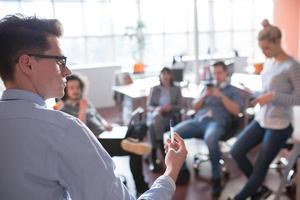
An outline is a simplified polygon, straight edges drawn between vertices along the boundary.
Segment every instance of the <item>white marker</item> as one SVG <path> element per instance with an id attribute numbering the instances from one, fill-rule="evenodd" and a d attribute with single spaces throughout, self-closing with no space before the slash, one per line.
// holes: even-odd
<path id="1" fill-rule="evenodd" d="M 174 142 L 174 133 L 173 120 L 170 120 L 170 128 L 171 138 L 171 142 Z"/>

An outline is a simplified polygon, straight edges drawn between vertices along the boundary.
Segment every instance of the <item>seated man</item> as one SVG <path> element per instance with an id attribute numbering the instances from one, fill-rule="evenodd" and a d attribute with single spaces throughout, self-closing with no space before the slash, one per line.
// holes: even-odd
<path id="1" fill-rule="evenodd" d="M 102 132 L 107 131 L 111 131 L 112 127 L 104 118 L 100 116 L 94 106 L 85 99 L 81 98 L 83 94 L 85 85 L 83 81 L 79 76 L 75 75 L 70 76 L 66 77 L 67 81 L 65 91 L 65 95 L 62 99 L 64 103 L 61 109 L 61 111 L 65 112 L 79 118 L 83 122 L 87 125 L 97 138 Z M 120 143 L 118 147 L 111 148 L 113 147 L 106 143 L 102 143 L 103 146 L 111 156 L 117 156 L 130 155 L 130 168 L 134 178 L 137 192 L 138 196 L 147 190 L 148 190 L 148 184 L 144 180 L 142 168 L 142 155 L 150 153 L 150 146 L 144 143 L 134 143 L 129 140 L 124 139 Z M 98 140 L 101 142 L 101 139 Z"/>
<path id="2" fill-rule="evenodd" d="M 236 116 L 240 113 L 242 105 L 242 98 L 239 90 L 227 82 L 227 66 L 222 62 L 216 62 L 213 66 L 213 74 L 216 84 L 214 85 L 208 84 L 203 90 L 199 98 L 194 101 L 193 107 L 196 111 L 195 118 L 187 120 L 180 123 L 174 127 L 174 131 L 179 133 L 184 138 L 203 138 L 208 147 L 212 168 L 212 181 L 213 185 L 212 192 L 212 196 L 219 196 L 222 190 L 221 183 L 221 175 L 219 162 L 221 154 L 218 142 L 223 135 L 230 129 L 232 121 L 232 117 Z M 185 178 L 188 173 L 186 166 L 182 168 L 182 172 L 185 172 Z"/>

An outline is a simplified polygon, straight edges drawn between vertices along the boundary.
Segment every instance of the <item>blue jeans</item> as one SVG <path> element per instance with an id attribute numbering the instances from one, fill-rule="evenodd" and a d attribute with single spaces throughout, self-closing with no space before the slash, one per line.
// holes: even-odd
<path id="1" fill-rule="evenodd" d="M 243 200 L 253 195 L 262 184 L 264 180 L 268 170 L 270 164 L 276 156 L 286 141 L 291 135 L 293 131 L 293 128 L 290 124 L 287 128 L 278 130 L 265 128 L 262 128 L 257 121 L 253 120 L 241 133 L 233 147 L 231 153 L 233 157 L 237 163 L 243 173 L 247 176 L 248 180 L 246 184 L 240 192 L 235 196 L 234 200 Z M 247 157 L 247 153 L 261 142 L 261 146 L 256 160 L 253 166 Z"/>
<path id="2" fill-rule="evenodd" d="M 204 140 L 208 147 L 211 162 L 212 166 L 212 177 L 213 179 L 217 179 L 221 177 L 221 174 L 219 161 L 221 157 L 221 154 L 219 145 L 219 141 L 221 137 L 225 134 L 226 130 L 226 128 L 222 125 L 215 121 L 211 118 L 204 118 L 203 120 L 199 121 L 196 119 L 192 119 L 184 121 L 180 123 L 174 127 L 174 131 L 178 133 L 181 137 L 185 139 L 192 138 L 197 138 L 204 139 Z"/>

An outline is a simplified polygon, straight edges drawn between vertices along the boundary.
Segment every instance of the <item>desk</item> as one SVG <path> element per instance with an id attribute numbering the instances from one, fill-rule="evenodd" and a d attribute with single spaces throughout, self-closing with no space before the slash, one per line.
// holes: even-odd
<path id="1" fill-rule="evenodd" d="M 114 126 L 112 130 L 113 131 L 105 131 L 98 136 L 99 141 L 102 145 L 108 152 L 111 156 L 122 156 L 124 151 L 122 149 L 120 144 L 123 139 L 125 138 L 128 127 L 126 126 Z"/>
<path id="2" fill-rule="evenodd" d="M 147 105 L 147 96 L 149 96 L 150 90 L 154 86 L 159 84 L 159 78 L 156 76 L 152 77 L 150 77 L 142 79 L 138 79 L 134 80 L 132 84 L 121 86 L 114 86 L 112 87 L 113 91 L 117 92 L 124 95 L 124 98 L 122 104 L 122 114 L 123 124 L 127 126 L 131 117 L 131 114 L 136 108 L 141 107 L 145 109 L 146 109 Z M 145 118 L 145 113 L 144 116 Z"/>
<path id="3" fill-rule="evenodd" d="M 262 89 L 262 83 L 261 76 L 259 75 L 251 74 L 237 73 L 233 73 L 233 74 L 231 77 L 231 84 L 236 87 L 242 89 L 244 89 L 244 86 L 248 88 L 253 91 L 261 91 Z"/>
<path id="4" fill-rule="evenodd" d="M 125 138 L 128 127 L 126 126 L 114 126 L 112 130 L 113 131 L 105 131 L 101 133 L 98 137 L 100 139 L 113 139 L 111 140 L 116 139 L 123 139 Z"/>
<path id="5" fill-rule="evenodd" d="M 159 84 L 159 79 L 156 75 L 155 77 L 150 77 L 143 79 L 138 79 L 134 80 L 132 84 L 121 86 L 114 86 L 112 87 L 113 91 L 120 93 L 124 95 L 122 113 L 123 124 L 127 125 L 131 116 L 132 111 L 136 109 L 137 107 L 141 107 L 145 109 L 146 111 L 147 105 L 147 97 L 149 96 L 151 88 Z M 182 87 L 182 95 L 184 99 L 184 107 L 187 107 L 192 99 L 196 98 L 203 87 L 204 86 L 198 85 L 194 83 L 189 83 L 186 87 Z M 143 116 L 145 117 L 146 112 Z"/>

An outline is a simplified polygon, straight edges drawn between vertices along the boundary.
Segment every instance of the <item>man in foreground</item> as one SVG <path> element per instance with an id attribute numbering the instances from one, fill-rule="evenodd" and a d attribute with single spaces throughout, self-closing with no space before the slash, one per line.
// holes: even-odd
<path id="1" fill-rule="evenodd" d="M 114 173 L 114 165 L 111 158 L 98 141 L 94 135 L 82 122 L 71 116 L 58 111 L 46 109 L 45 100 L 49 98 L 59 98 L 63 96 L 66 83 L 65 77 L 71 74 L 70 70 L 66 67 L 66 58 L 60 49 L 58 39 L 62 34 L 60 21 L 54 20 L 39 19 L 35 17 L 26 18 L 16 15 L 6 17 L 0 21 L 0 75 L 6 88 L 0 100 L 0 125 L 1 129 L 0 152 L 0 199 L 60 199 L 67 198 L 88 200 L 105 199 L 111 200 L 116 199 L 134 199 L 120 180 Z M 143 194 L 139 199 L 152 199 L 161 200 L 170 199 L 175 190 L 175 183 L 179 170 L 187 155 L 187 150 L 181 137 L 175 134 L 175 142 L 168 141 L 166 148 L 167 154 L 165 160 L 167 168 L 164 174 L 155 181 L 150 189 Z"/>

